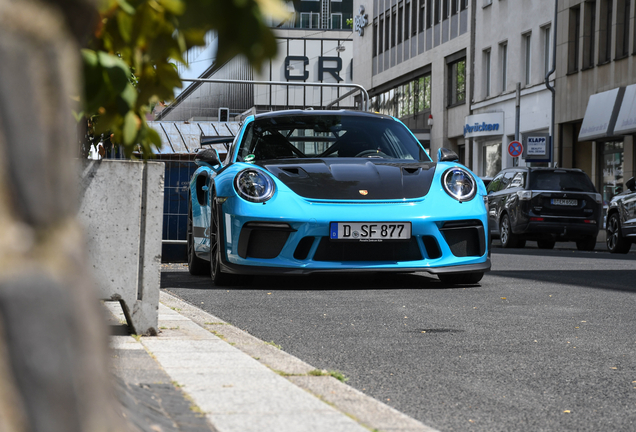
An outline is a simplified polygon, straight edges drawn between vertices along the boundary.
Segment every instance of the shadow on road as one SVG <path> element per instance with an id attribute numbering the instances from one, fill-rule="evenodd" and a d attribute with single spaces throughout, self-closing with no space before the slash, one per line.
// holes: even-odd
<path id="1" fill-rule="evenodd" d="M 518 255 L 541 256 L 568 257 L 585 258 L 599 260 L 617 260 L 636 261 L 636 254 L 631 253 L 625 254 L 612 254 L 606 251 L 598 251 L 584 252 L 576 250 L 560 249 L 554 249 L 550 250 L 546 249 L 529 248 L 513 249 L 505 249 L 497 247 L 492 247 L 491 251 L 492 255 Z"/>
<path id="2" fill-rule="evenodd" d="M 300 276 L 253 276 L 247 284 L 230 287 L 218 287 L 214 285 L 209 277 L 196 277 L 182 271 L 176 272 L 163 270 L 161 276 L 161 288 L 181 288 L 207 290 L 263 290 L 267 289 L 284 290 L 350 290 L 389 289 L 460 289 L 480 286 L 478 284 L 470 285 L 450 285 L 441 283 L 436 276 L 425 274 L 376 273 L 370 274 L 324 274 Z"/>
<path id="3" fill-rule="evenodd" d="M 509 271 L 492 271 L 487 274 L 487 277 L 504 277 L 541 282 L 547 282 L 557 284 L 564 284 L 592 288 L 636 293 L 636 269 L 634 270 L 591 270 L 587 271 L 583 270 L 552 270 L 530 271 L 511 270 Z"/>

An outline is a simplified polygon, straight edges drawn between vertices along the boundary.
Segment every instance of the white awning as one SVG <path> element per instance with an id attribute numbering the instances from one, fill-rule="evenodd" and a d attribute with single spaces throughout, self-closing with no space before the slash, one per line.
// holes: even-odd
<path id="1" fill-rule="evenodd" d="M 626 135 L 636 133 L 636 84 L 634 84 L 626 87 L 621 106 L 616 122 L 614 130 L 614 135 Z"/>
<path id="2" fill-rule="evenodd" d="M 596 94 L 590 96 L 579 135 L 578 141 L 591 141 L 611 137 L 615 135 L 614 128 L 625 89 L 623 86 L 612 90 Z"/>

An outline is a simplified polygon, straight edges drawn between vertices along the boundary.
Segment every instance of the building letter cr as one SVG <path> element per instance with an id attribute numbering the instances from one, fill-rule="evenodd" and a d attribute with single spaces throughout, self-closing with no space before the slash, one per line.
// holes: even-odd
<path id="1" fill-rule="evenodd" d="M 319 63 L 318 80 L 323 81 L 324 72 L 328 72 L 339 82 L 344 80 L 338 75 L 342 68 L 342 59 L 339 57 L 319 57 Z M 323 66 L 325 62 L 336 62 L 336 67 L 331 68 Z"/>

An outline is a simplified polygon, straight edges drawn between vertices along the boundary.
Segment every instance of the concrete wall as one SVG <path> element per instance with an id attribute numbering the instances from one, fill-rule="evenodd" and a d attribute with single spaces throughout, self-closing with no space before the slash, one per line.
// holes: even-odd
<path id="1" fill-rule="evenodd" d="M 160 276 L 163 205 L 164 163 L 111 160 L 82 161 L 79 182 L 81 188 L 79 218 L 85 226 L 89 260 L 103 300 L 120 301 L 129 324 L 137 334 L 156 334 L 157 329 Z"/>

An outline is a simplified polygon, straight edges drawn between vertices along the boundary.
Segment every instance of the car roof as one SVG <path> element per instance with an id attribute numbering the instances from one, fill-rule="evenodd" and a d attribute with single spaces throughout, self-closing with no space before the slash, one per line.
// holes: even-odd
<path id="1" fill-rule="evenodd" d="M 303 110 L 298 109 L 294 110 L 283 110 L 257 114 L 254 119 L 260 119 L 273 118 L 292 115 L 295 116 L 313 116 L 342 115 L 362 117 L 393 119 L 391 116 L 370 112 L 347 110 Z"/>

